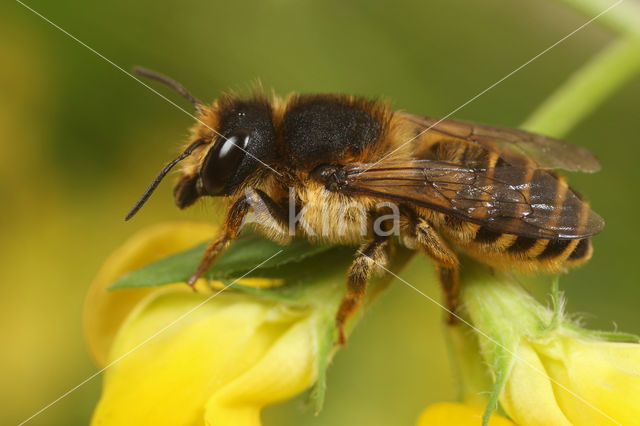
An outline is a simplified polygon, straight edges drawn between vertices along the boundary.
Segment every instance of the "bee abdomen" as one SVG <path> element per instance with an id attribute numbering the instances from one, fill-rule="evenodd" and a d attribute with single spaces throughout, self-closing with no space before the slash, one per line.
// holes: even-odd
<path id="1" fill-rule="evenodd" d="M 592 253 L 591 243 L 589 238 L 579 239 L 567 240 L 569 239 L 547 240 L 545 248 L 534 259 L 541 262 L 547 262 L 553 264 L 557 263 L 557 266 L 565 265 L 569 266 L 582 263 L 590 258 Z"/>
<path id="2" fill-rule="evenodd" d="M 581 239 L 537 239 L 525 237 L 517 237 L 513 243 L 505 251 L 506 255 L 517 261 L 526 262 L 537 263 L 540 268 L 553 271 L 561 269 L 564 266 L 570 266 L 582 263 L 590 258 L 592 253 L 591 243 L 589 238 Z"/>
<path id="3" fill-rule="evenodd" d="M 461 241 L 463 248 L 473 255 L 486 263 L 513 266 L 519 269 L 540 270 L 545 270 L 553 272 L 562 270 L 566 266 L 572 266 L 583 263 L 591 257 L 592 251 L 591 243 L 589 238 L 579 239 L 540 239 L 492 231 L 480 226 L 473 239 L 465 244 Z"/>
<path id="4" fill-rule="evenodd" d="M 567 262 L 571 264 L 579 264 L 589 260 L 592 254 L 593 250 L 590 239 L 586 238 L 579 241 L 567 259 Z"/>
<path id="5" fill-rule="evenodd" d="M 577 241 L 567 240 L 548 240 L 545 248 L 540 254 L 536 256 L 536 259 L 541 260 L 551 260 L 561 258 L 567 258 L 577 243 Z"/>
<path id="6" fill-rule="evenodd" d="M 519 236 L 514 242 L 507 250 L 510 253 L 524 253 L 528 252 L 535 247 L 539 240 L 534 238 Z"/>

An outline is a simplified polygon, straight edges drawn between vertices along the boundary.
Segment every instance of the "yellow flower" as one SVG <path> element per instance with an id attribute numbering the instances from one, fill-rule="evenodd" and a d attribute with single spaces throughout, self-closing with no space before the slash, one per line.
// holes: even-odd
<path id="1" fill-rule="evenodd" d="M 109 284 L 122 274 L 154 260 L 185 249 L 210 237 L 215 232 L 211 226 L 183 223 L 159 226 L 137 234 L 107 261 L 90 290 L 85 309 L 85 324 L 88 344 L 94 357 L 101 366 L 106 366 L 102 395 L 91 422 L 95 425 L 260 425 L 260 409 L 266 405 L 292 397 L 312 384 L 316 377 L 317 334 L 319 317 L 313 308 L 292 308 L 284 304 L 230 292 L 221 293 L 205 303 L 212 293 L 192 292 L 183 283 L 152 288 L 106 291 Z"/>
<path id="2" fill-rule="evenodd" d="M 500 399 L 502 406 L 512 419 L 522 425 L 608 425 L 616 423 L 624 425 L 640 425 L 640 344 L 611 342 L 577 336 L 567 332 L 558 331 L 545 338 L 523 341 L 518 347 L 512 369 Z"/>
<path id="3" fill-rule="evenodd" d="M 460 403 L 446 402 L 442 402 L 429 406 L 421 415 L 417 424 L 419 426 L 477 426 L 481 423 L 483 415 L 483 409 Z M 489 426 L 510 426 L 515 425 L 511 421 L 494 413 L 489 420 Z"/>
<path id="4" fill-rule="evenodd" d="M 476 373 L 480 365 L 488 365 L 494 383 L 489 394 L 488 411 L 495 407 L 498 400 L 508 416 L 518 425 L 640 425 L 640 345 L 637 337 L 626 334 L 591 331 L 578 326 L 566 318 L 563 312 L 564 302 L 555 283 L 552 292 L 553 310 L 541 305 L 519 285 L 509 278 L 477 266 L 466 277 L 461 297 L 465 314 L 473 328 L 465 328 L 452 335 L 454 355 L 465 368 L 459 368 L 464 383 L 462 396 L 466 401 L 473 392 L 486 394 L 491 388 L 486 387 L 484 377 Z M 476 335 L 476 339 L 469 339 L 471 329 Z M 475 351 L 478 356 L 475 360 L 469 354 Z"/>
<path id="5" fill-rule="evenodd" d="M 129 289 L 125 291 L 108 291 L 108 287 L 119 277 L 130 271 L 174 253 L 187 249 L 198 243 L 212 239 L 217 229 L 209 224 L 186 222 L 176 222 L 152 226 L 133 236 L 112 254 L 101 267 L 88 292 L 84 308 L 84 318 L 85 340 L 95 363 L 103 368 L 108 362 L 108 353 L 122 322 L 133 308 L 145 297 L 158 289 L 149 287 L 143 288 Z M 188 290 L 184 284 L 178 284 L 171 287 L 183 290 Z"/>

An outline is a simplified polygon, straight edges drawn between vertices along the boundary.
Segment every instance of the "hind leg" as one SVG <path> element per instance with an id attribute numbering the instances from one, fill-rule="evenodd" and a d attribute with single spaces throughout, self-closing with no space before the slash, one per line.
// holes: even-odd
<path id="1" fill-rule="evenodd" d="M 447 267 L 436 264 L 436 270 L 440 284 L 445 296 L 446 303 L 446 307 L 448 311 L 447 322 L 449 324 L 454 324 L 456 320 L 456 311 L 458 307 L 459 293 L 459 284 L 458 267 Z"/>
<path id="2" fill-rule="evenodd" d="M 459 291 L 458 259 L 455 253 L 448 245 L 444 239 L 439 235 L 431 224 L 424 218 L 419 217 L 415 219 L 415 225 L 413 230 L 415 241 L 422 251 L 435 261 L 438 278 L 446 299 L 446 308 L 449 310 L 448 321 L 451 324 L 455 322 L 455 313 L 457 308 Z"/>

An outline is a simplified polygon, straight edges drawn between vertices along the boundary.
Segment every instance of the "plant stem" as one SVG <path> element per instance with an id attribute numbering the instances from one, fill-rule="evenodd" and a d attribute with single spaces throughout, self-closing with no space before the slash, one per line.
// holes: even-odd
<path id="1" fill-rule="evenodd" d="M 624 0 L 614 7 L 598 18 L 598 22 L 621 35 L 635 35 L 640 36 L 640 4 L 635 0 Z M 587 16 L 595 16 L 616 3 L 610 0 L 561 0 L 565 3 Z"/>
<path id="2" fill-rule="evenodd" d="M 557 137 L 561 137 L 579 122 L 595 110 L 597 106 L 640 71 L 640 36 L 627 36 L 616 41 L 599 53 L 584 66 L 576 72 L 526 120 L 522 127 L 531 131 Z"/>
<path id="3" fill-rule="evenodd" d="M 530 131 L 542 133 L 552 136 L 561 137 L 579 122 L 595 110 L 597 106 L 635 75 L 640 69 L 640 4 L 629 0 L 622 0 L 619 4 L 613 3 L 609 0 L 561 0 L 565 3 L 588 16 L 595 16 L 613 5 L 616 5 L 598 18 L 598 22 L 623 36 L 606 48 L 575 73 L 529 117 L 522 127 Z"/>

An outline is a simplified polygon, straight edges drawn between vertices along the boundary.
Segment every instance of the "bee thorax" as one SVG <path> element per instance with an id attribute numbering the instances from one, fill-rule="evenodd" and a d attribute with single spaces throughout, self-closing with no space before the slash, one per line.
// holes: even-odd
<path id="1" fill-rule="evenodd" d="M 342 165 L 322 165 L 317 167 L 309 173 L 311 178 L 325 185 L 326 189 L 333 191 L 339 190 L 344 184 L 346 177 L 346 173 Z"/>

